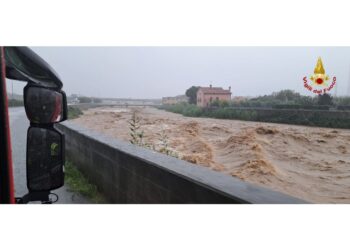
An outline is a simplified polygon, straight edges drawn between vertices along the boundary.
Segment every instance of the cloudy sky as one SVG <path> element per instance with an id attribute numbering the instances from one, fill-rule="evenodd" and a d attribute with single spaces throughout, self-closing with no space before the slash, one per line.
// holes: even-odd
<path id="1" fill-rule="evenodd" d="M 65 91 L 69 94 L 75 93 L 81 95 L 102 97 L 139 98 L 158 98 L 183 94 L 187 88 L 193 85 L 204 86 L 212 85 L 227 88 L 232 87 L 233 96 L 254 96 L 267 94 L 284 89 L 292 89 L 303 94 L 309 94 L 303 86 L 302 77 L 312 75 L 318 56 L 322 57 L 327 75 L 337 77 L 337 87 L 332 90 L 332 94 L 343 95 L 349 94 L 350 58 L 350 47 L 195 47 L 30 47 L 43 58 L 56 70 L 63 80 Z M 22 93 L 23 84 L 14 83 L 14 92 Z M 9 80 L 9 84 L 13 83 Z"/>

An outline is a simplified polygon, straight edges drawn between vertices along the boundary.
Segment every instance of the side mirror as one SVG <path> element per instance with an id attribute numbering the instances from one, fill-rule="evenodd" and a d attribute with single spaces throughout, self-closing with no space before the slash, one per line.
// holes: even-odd
<path id="1" fill-rule="evenodd" d="M 55 123 L 63 121 L 67 119 L 67 105 L 66 96 L 64 92 L 41 87 L 39 87 L 28 84 L 24 89 L 24 104 L 27 116 L 31 123 L 42 124 L 46 124 Z"/>
<path id="2" fill-rule="evenodd" d="M 5 54 L 6 68 L 6 77 L 10 79 L 18 80 L 23 81 L 30 81 L 41 86 L 53 88 L 61 89 L 63 85 L 61 79 L 52 67 L 33 51 L 27 47 L 5 47 L 4 50 Z"/>
<path id="3" fill-rule="evenodd" d="M 63 170 L 64 160 L 64 135 L 52 128 L 29 127 L 27 134 L 27 186 L 30 192 L 33 191 L 48 191 L 59 188 L 64 185 L 64 174 Z"/>

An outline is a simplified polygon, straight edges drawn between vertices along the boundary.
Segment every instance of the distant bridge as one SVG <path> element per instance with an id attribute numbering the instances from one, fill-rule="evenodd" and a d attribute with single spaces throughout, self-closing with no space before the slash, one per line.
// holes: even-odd
<path id="1" fill-rule="evenodd" d="M 73 106 L 77 107 L 81 109 L 87 109 L 101 107 L 126 107 L 124 108 L 131 107 L 159 107 L 162 105 L 160 104 L 136 104 L 138 103 L 132 104 L 127 103 L 125 104 L 116 104 L 98 103 L 69 103 L 68 106 Z"/>

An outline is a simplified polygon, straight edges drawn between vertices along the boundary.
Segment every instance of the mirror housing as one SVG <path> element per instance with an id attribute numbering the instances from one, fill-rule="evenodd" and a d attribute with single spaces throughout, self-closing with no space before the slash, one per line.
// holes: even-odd
<path id="1" fill-rule="evenodd" d="M 27 135 L 27 187 L 30 192 L 48 191 L 59 188 L 64 185 L 64 176 L 63 167 L 65 159 L 64 158 L 64 147 L 65 143 L 63 134 L 51 127 L 47 128 L 35 127 L 31 126 L 28 130 Z"/>
<path id="2" fill-rule="evenodd" d="M 67 104 L 65 92 L 36 86 L 29 83 L 24 89 L 24 103 L 25 109 L 27 116 L 31 123 L 42 124 L 48 124 L 55 123 L 63 121 L 67 119 Z"/>
<path id="3" fill-rule="evenodd" d="M 22 81 L 30 81 L 35 83 L 40 86 L 61 89 L 63 84 L 60 78 L 53 68 L 45 61 L 33 51 L 27 47 L 5 47 L 4 50 L 5 54 L 6 70 L 6 78 Z"/>

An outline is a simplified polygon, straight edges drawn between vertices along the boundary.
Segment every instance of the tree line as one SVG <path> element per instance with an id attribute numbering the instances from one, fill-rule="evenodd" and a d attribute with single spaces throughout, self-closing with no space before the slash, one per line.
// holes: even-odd
<path id="1" fill-rule="evenodd" d="M 210 107 L 201 108 L 194 104 L 192 98 L 192 103 L 180 103 L 173 105 L 163 105 L 161 109 L 191 117 L 207 117 L 223 119 L 233 119 L 249 121 L 271 122 L 278 123 L 295 124 L 311 126 L 316 126 L 338 128 L 350 128 L 350 97 L 333 97 L 327 94 L 317 96 L 313 97 L 309 96 L 304 96 L 291 90 L 283 90 L 272 94 L 249 99 L 239 102 L 224 102 L 220 101 L 212 102 Z M 340 112 L 329 112 L 329 108 L 337 109 Z M 328 117 L 332 114 L 332 118 Z"/>
<path id="2" fill-rule="evenodd" d="M 321 95 L 311 96 L 306 96 L 296 92 L 292 90 L 282 90 L 278 92 L 275 92 L 269 95 L 265 95 L 252 98 L 247 98 L 246 100 L 238 101 L 233 100 L 232 102 L 216 100 L 209 105 L 212 107 L 255 107 L 278 108 L 294 108 L 317 109 L 321 109 L 313 106 L 350 106 L 350 97 L 335 97 L 330 95 L 326 93 Z M 199 88 L 198 86 L 193 86 L 187 89 L 185 94 L 189 97 L 189 104 L 197 104 L 197 92 Z"/>

